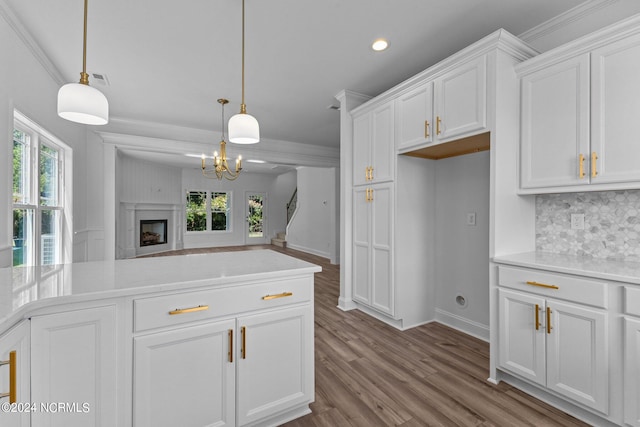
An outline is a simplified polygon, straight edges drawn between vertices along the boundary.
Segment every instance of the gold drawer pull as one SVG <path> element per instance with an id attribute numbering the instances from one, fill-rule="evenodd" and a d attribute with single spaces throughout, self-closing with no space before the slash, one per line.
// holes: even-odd
<path id="1" fill-rule="evenodd" d="M 429 137 L 429 121 L 427 120 L 425 120 L 424 131 L 424 137 L 425 139 Z"/>
<path id="2" fill-rule="evenodd" d="M 242 359 L 246 359 L 246 328 L 247 327 L 243 326 L 241 328 L 241 338 L 242 342 L 241 351 L 241 357 Z"/>
<path id="3" fill-rule="evenodd" d="M 583 154 L 580 154 L 579 157 L 579 178 L 582 179 L 585 177 L 584 166 L 584 164 L 585 158 Z"/>
<path id="4" fill-rule="evenodd" d="M 441 119 L 438 115 L 437 117 L 436 124 L 436 135 L 440 135 L 441 133 L 441 128 L 440 130 L 441 123 Z"/>
<path id="5" fill-rule="evenodd" d="M 284 292 L 284 293 L 273 295 L 267 295 L 262 297 L 263 300 L 269 300 L 286 297 L 292 296 L 294 294 L 291 292 Z"/>
<path id="6" fill-rule="evenodd" d="M 190 313 L 194 312 L 205 311 L 209 309 L 209 305 L 200 305 L 196 307 L 187 308 L 183 309 L 176 309 L 174 310 L 169 312 L 169 315 L 174 315 Z"/>
<path id="7" fill-rule="evenodd" d="M 527 281 L 526 284 L 534 286 L 552 289 L 559 289 L 559 287 L 555 285 L 551 285 L 542 283 L 540 283 L 533 281 Z"/>
<path id="8" fill-rule="evenodd" d="M 539 330 L 540 325 L 539 318 L 539 312 L 540 308 L 538 304 L 535 304 L 535 329 L 538 330 Z"/>
<path id="9" fill-rule="evenodd" d="M 550 308 L 548 306 L 546 309 L 547 331 L 547 335 L 551 333 L 551 329 L 553 329 L 551 323 L 551 314 L 552 312 Z"/>
<path id="10" fill-rule="evenodd" d="M 597 166 L 596 162 L 598 158 L 598 157 L 595 151 L 591 153 L 591 166 L 592 172 L 591 176 L 595 178 L 598 174 L 597 170 Z"/>
<path id="11" fill-rule="evenodd" d="M 16 403 L 17 399 L 17 355 L 16 351 L 11 351 L 9 354 L 9 361 L 0 361 L 0 366 L 9 365 L 9 393 L 0 393 L 0 399 L 7 397 L 9 398 L 9 403 Z"/>
<path id="12" fill-rule="evenodd" d="M 233 329 L 229 329 L 228 332 L 229 346 L 228 359 L 229 363 L 233 363 Z"/>

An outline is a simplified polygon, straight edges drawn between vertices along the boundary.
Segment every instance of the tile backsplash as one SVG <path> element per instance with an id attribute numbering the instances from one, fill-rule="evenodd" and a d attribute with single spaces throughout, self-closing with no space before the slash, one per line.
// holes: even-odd
<path id="1" fill-rule="evenodd" d="M 609 259 L 640 262 L 640 190 L 618 191 L 536 195 L 536 250 L 548 252 Z M 584 214 L 584 230 L 571 230 L 571 215 L 574 214 Z"/>

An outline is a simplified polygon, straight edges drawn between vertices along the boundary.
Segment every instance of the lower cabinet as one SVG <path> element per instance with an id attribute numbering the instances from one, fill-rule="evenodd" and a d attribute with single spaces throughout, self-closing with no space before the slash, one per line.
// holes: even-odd
<path id="1" fill-rule="evenodd" d="M 624 415 L 625 423 L 632 426 L 640 427 L 640 319 L 632 318 L 624 318 L 625 336 L 624 377 L 624 393 L 625 399 L 624 403 L 625 413 Z"/>
<path id="2" fill-rule="evenodd" d="M 0 411 L 0 427 L 30 427 L 30 415 L 29 411 L 19 410 L 23 406 L 17 406 L 30 401 L 30 326 L 28 319 L 23 321 L 4 334 L 0 338 L 0 397 L 0 404 L 6 405 Z M 11 405 L 5 410 L 7 402 Z"/>
<path id="3" fill-rule="evenodd" d="M 608 375 L 608 332 L 607 312 L 589 307 L 565 302 L 528 293 L 499 289 L 499 338 L 500 342 L 499 365 L 510 372 L 549 389 L 576 402 L 605 414 L 608 413 L 609 392 Z"/>

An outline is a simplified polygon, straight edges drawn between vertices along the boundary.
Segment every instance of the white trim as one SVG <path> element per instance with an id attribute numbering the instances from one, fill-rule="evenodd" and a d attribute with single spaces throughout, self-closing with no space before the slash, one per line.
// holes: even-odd
<path id="1" fill-rule="evenodd" d="M 436 321 L 457 330 L 486 342 L 490 342 L 490 331 L 489 326 L 471 320 L 455 314 L 437 308 L 435 309 L 436 317 Z"/>
<path id="2" fill-rule="evenodd" d="M 302 246 L 293 244 L 288 241 L 287 242 L 287 248 L 288 248 L 315 255 L 325 258 L 329 260 L 331 255 L 327 252 L 320 251 Z"/>

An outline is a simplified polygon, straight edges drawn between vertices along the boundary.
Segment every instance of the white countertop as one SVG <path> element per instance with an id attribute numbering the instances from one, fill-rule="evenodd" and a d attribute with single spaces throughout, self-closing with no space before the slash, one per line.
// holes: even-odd
<path id="1" fill-rule="evenodd" d="M 528 252 L 501 256 L 493 258 L 494 263 L 506 264 L 516 266 L 540 269 L 556 272 L 583 276 L 613 281 L 623 282 L 635 284 L 640 284 L 640 263 L 636 262 L 618 261 L 585 257 L 581 257 L 543 252 Z"/>
<path id="2" fill-rule="evenodd" d="M 319 272 L 322 267 L 270 250 L 249 250 L 241 251 L 157 257 L 123 260 L 76 263 L 37 267 L 0 268 L 0 334 L 28 315 L 33 309 L 74 302 L 97 300 L 107 298 L 204 287 L 211 287 L 231 285 L 240 281 L 268 279 Z"/>

